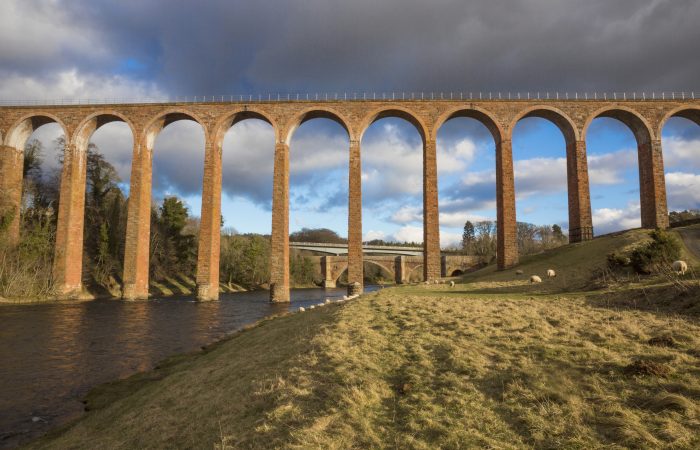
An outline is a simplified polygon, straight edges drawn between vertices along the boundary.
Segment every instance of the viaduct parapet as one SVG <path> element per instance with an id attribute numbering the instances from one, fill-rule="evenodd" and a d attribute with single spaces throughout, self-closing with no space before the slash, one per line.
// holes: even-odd
<path id="1" fill-rule="evenodd" d="M 441 276 L 436 148 L 436 133 L 445 122 L 456 117 L 474 118 L 486 126 L 494 138 L 498 229 L 497 265 L 502 270 L 517 263 L 515 197 L 511 136 L 517 121 L 527 117 L 540 117 L 552 121 L 563 133 L 566 143 L 570 242 L 591 239 L 593 235 L 586 150 L 586 133 L 591 122 L 598 117 L 613 117 L 627 125 L 635 136 L 638 148 L 641 214 L 642 226 L 646 228 L 667 228 L 668 220 L 661 139 L 662 126 L 671 117 L 680 116 L 700 124 L 700 100 L 691 99 L 657 100 L 451 100 L 399 100 L 275 101 L 43 106 L 0 106 L 0 211 L 9 222 L 7 232 L 11 240 L 19 240 L 24 146 L 31 133 L 43 124 L 56 122 L 64 129 L 67 146 L 60 187 L 60 200 L 53 273 L 55 281 L 64 295 L 70 295 L 81 289 L 87 146 L 93 133 L 107 122 L 120 121 L 127 123 L 134 137 L 122 296 L 128 299 L 148 298 L 152 155 L 156 135 L 167 125 L 178 120 L 193 120 L 203 127 L 205 136 L 204 171 L 197 275 L 198 297 L 202 300 L 218 299 L 221 201 L 222 146 L 225 133 L 234 123 L 251 118 L 264 120 L 273 127 L 275 136 L 272 212 L 271 297 L 272 301 L 289 301 L 289 146 L 292 135 L 299 125 L 315 117 L 335 120 L 348 132 L 349 140 L 348 257 L 348 282 L 363 282 L 361 163 L 361 143 L 363 134 L 374 121 L 387 117 L 403 118 L 415 126 L 423 140 L 423 195 L 424 249 L 422 266 L 424 279 L 432 280 Z"/>

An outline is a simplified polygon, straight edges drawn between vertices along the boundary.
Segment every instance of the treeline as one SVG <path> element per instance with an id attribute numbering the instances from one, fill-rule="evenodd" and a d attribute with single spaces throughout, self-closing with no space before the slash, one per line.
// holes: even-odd
<path id="1" fill-rule="evenodd" d="M 538 253 L 568 243 L 568 236 L 564 234 L 560 226 L 556 224 L 538 226 L 530 223 L 516 222 L 518 250 L 520 255 L 526 255 Z M 462 252 L 466 255 L 477 256 L 482 263 L 491 263 L 496 259 L 497 239 L 497 221 L 487 221 L 474 222 L 467 221 L 464 226 L 462 238 Z"/>

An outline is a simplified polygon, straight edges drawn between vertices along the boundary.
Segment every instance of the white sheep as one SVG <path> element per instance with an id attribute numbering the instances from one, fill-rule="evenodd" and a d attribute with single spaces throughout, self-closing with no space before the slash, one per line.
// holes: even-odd
<path id="1" fill-rule="evenodd" d="M 679 275 L 685 275 L 688 269 L 688 266 L 686 262 L 681 260 L 678 260 L 673 262 L 672 267 L 675 272 Z"/>
<path id="2" fill-rule="evenodd" d="M 455 282 L 454 281 L 450 281 L 449 285 L 452 289 L 455 285 Z"/>
<path id="3" fill-rule="evenodd" d="M 523 270 L 516 270 L 515 274 L 518 275 L 523 275 L 524 271 L 523 273 Z"/>
<path id="4" fill-rule="evenodd" d="M 331 299 L 327 298 L 326 300 L 325 298 L 325 304 L 330 304 L 332 302 Z"/>
<path id="5" fill-rule="evenodd" d="M 532 275 L 530 278 L 530 283 L 541 283 L 542 281 L 542 280 L 539 276 L 535 275 Z"/>
<path id="6" fill-rule="evenodd" d="M 305 308 L 303 307 L 299 307 L 298 311 L 301 312 L 305 312 Z"/>
<path id="7" fill-rule="evenodd" d="M 547 277 L 556 277 L 556 272 L 552 269 L 548 269 L 547 272 Z"/>

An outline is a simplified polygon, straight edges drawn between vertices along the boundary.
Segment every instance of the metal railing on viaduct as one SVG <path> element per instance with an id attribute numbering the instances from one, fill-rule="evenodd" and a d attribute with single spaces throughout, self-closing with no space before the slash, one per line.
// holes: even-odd
<path id="1" fill-rule="evenodd" d="M 225 133 L 234 123 L 251 118 L 264 120 L 273 127 L 275 136 L 272 212 L 271 261 L 271 300 L 289 301 L 289 143 L 296 128 L 305 121 L 319 117 L 334 120 L 346 130 L 349 136 L 348 259 L 348 281 L 363 282 L 361 174 L 361 142 L 364 131 L 376 120 L 387 117 L 403 118 L 415 126 L 423 140 L 424 279 L 431 280 L 440 277 L 440 259 L 436 138 L 439 129 L 447 121 L 456 117 L 474 118 L 487 126 L 495 142 L 497 213 L 497 264 L 501 270 L 518 263 L 516 235 L 515 196 L 511 136 L 517 121 L 527 117 L 539 117 L 550 120 L 562 131 L 566 144 L 570 241 L 590 240 L 593 236 L 586 151 L 586 133 L 591 122 L 598 117 L 613 117 L 627 125 L 634 134 L 638 147 L 641 214 L 642 227 L 668 227 L 668 220 L 661 138 L 662 126 L 671 117 L 680 116 L 700 124 L 700 100 L 685 94 L 671 97 L 619 97 L 526 99 L 426 98 L 345 99 L 258 101 L 188 102 L 172 103 L 0 106 L 0 211 L 11 219 L 7 229 L 10 239 L 18 240 L 22 189 L 23 149 L 32 132 L 46 123 L 56 122 L 64 129 L 67 145 L 61 181 L 53 276 L 63 294 L 68 295 L 81 289 L 84 207 L 86 183 L 86 151 L 92 134 L 104 124 L 115 121 L 127 122 L 134 136 L 122 295 L 128 299 L 146 298 L 148 294 L 152 153 L 156 136 L 166 125 L 179 120 L 194 120 L 203 126 L 205 138 L 201 220 L 197 271 L 198 297 L 203 300 L 218 298 L 221 202 L 222 146 Z"/>

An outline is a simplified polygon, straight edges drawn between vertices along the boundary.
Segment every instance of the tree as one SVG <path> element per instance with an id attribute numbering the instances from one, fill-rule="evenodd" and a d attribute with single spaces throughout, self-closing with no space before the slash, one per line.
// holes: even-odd
<path id="1" fill-rule="evenodd" d="M 335 231 L 325 228 L 318 228 L 314 229 L 308 228 L 303 228 L 299 231 L 297 231 L 290 234 L 290 241 L 295 242 L 331 243 L 347 243 L 347 239 L 340 237 Z"/>
<path id="2" fill-rule="evenodd" d="M 468 220 L 465 222 L 462 239 L 462 249 L 465 254 L 468 254 L 472 252 L 474 243 L 476 237 L 475 232 L 475 228 L 472 222 Z"/>

